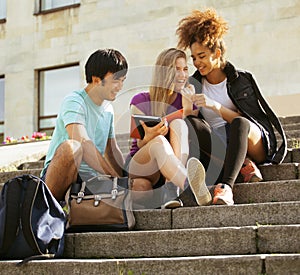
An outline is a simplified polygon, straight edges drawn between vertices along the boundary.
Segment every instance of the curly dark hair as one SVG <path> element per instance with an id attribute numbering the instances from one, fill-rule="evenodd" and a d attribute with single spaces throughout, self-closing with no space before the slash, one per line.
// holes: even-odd
<path id="1" fill-rule="evenodd" d="M 177 47 L 185 50 L 185 49 L 191 46 L 194 42 L 198 42 L 202 45 L 207 46 L 213 52 L 216 48 L 220 48 L 223 54 L 225 51 L 225 46 L 224 42 L 222 38 L 224 34 L 228 32 L 228 24 L 222 17 L 218 16 L 215 10 L 211 8 L 209 8 L 204 11 L 194 10 L 192 14 L 180 20 L 177 28 L 176 33 L 179 39 Z"/>

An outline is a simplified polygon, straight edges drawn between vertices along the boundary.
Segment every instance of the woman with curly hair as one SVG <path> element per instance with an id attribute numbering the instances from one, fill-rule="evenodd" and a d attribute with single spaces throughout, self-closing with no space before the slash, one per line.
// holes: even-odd
<path id="1" fill-rule="evenodd" d="M 225 45 L 223 37 L 229 29 L 226 21 L 216 13 L 215 9 L 207 9 L 203 11 L 195 10 L 188 16 L 180 20 L 176 33 L 178 37 L 178 47 L 184 50 L 190 48 L 193 63 L 197 70 L 190 78 L 190 82 L 195 86 L 196 93 L 192 98 L 193 102 L 199 109 L 198 116 L 188 116 L 190 136 L 193 140 L 190 145 L 190 152 L 197 152 L 194 148 L 200 148 L 200 160 L 207 169 L 213 167 L 212 171 L 206 173 L 215 176 L 215 181 L 210 183 L 215 185 L 214 191 L 213 204 L 223 204 L 230 205 L 234 204 L 232 188 L 240 172 L 245 182 L 262 181 L 262 176 L 256 165 L 268 162 L 273 163 L 281 163 L 286 153 L 286 138 L 279 120 L 261 94 L 254 78 L 250 72 L 238 70 L 225 58 Z M 274 133 L 273 126 L 280 133 L 283 141 L 281 146 L 277 149 L 277 141 Z M 217 167 L 221 172 L 216 176 L 211 174 L 218 172 Z"/>

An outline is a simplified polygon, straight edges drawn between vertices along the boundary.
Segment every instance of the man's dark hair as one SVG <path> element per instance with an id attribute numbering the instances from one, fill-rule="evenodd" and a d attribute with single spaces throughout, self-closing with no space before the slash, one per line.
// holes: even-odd
<path id="1" fill-rule="evenodd" d="M 125 58 L 119 51 L 112 49 L 100 49 L 91 54 L 86 63 L 85 68 L 86 82 L 91 84 L 92 80 L 92 76 L 99 77 L 102 81 L 108 72 L 114 74 L 114 78 L 117 79 L 126 75 L 127 74 L 128 66 L 127 62 Z"/>

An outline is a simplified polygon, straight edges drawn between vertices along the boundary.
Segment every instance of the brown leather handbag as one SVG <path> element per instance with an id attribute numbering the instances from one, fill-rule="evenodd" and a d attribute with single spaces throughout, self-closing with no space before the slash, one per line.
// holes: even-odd
<path id="1" fill-rule="evenodd" d="M 80 183 L 73 183 L 67 193 L 66 198 L 68 217 L 67 225 L 66 226 L 67 232 L 81 232 L 104 231 L 116 231 L 129 230 L 133 228 L 135 224 L 135 219 L 132 208 L 132 202 L 130 188 L 130 181 L 129 177 L 115 178 L 108 176 L 96 176 Z"/>

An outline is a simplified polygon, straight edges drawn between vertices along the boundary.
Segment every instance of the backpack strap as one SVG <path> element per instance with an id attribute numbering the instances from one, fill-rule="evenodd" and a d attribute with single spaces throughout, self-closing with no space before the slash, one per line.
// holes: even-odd
<path id="1" fill-rule="evenodd" d="M 20 205 L 22 193 L 22 188 L 21 181 L 23 180 L 17 177 L 12 179 L 11 179 L 4 184 L 7 185 L 3 188 L 2 192 L 7 192 L 5 193 L 6 199 L 6 211 L 4 231 L 3 241 L 2 248 L 0 252 L 1 256 L 5 254 L 10 248 L 16 237 L 18 229 L 20 225 Z"/>
<path id="2" fill-rule="evenodd" d="M 40 255 L 34 255 L 26 258 L 16 264 L 16 266 L 21 266 L 31 261 L 36 260 L 43 260 L 52 259 L 56 256 L 53 254 L 44 254 Z"/>
<path id="3" fill-rule="evenodd" d="M 42 254 L 36 241 L 34 235 L 32 231 L 31 222 L 32 216 L 32 208 L 38 192 L 41 180 L 38 178 L 33 178 L 33 176 L 29 175 L 24 175 L 22 176 L 23 180 L 23 183 L 27 185 L 25 190 L 22 210 L 20 214 L 21 218 L 23 232 L 26 240 L 35 254 Z"/>

